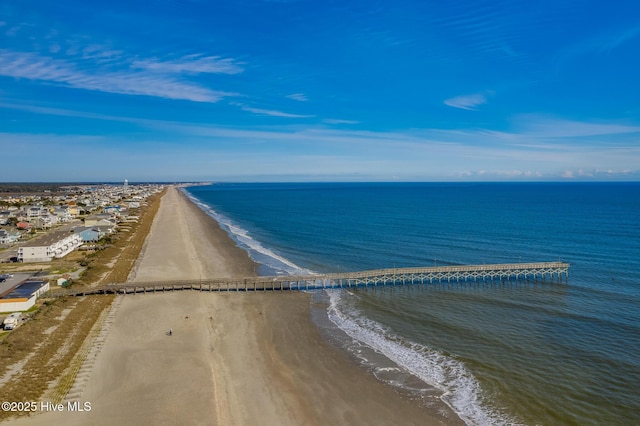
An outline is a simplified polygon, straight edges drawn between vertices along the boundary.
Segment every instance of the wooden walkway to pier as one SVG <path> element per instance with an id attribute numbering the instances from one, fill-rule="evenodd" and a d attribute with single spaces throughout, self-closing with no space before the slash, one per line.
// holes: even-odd
<path id="1" fill-rule="evenodd" d="M 364 287 L 454 283 L 471 285 L 484 283 L 519 282 L 558 282 L 567 281 L 569 264 L 562 262 L 542 262 L 532 263 L 443 266 L 411 268 L 393 268 L 345 273 L 292 276 L 272 276 L 250 277 L 239 279 L 219 279 L 153 282 L 132 282 L 108 284 L 90 288 L 55 289 L 48 293 L 49 297 L 80 296 L 92 294 L 129 294 L 184 290 L 211 291 L 293 291 L 300 290 L 304 291 L 343 288 L 360 288 Z"/>

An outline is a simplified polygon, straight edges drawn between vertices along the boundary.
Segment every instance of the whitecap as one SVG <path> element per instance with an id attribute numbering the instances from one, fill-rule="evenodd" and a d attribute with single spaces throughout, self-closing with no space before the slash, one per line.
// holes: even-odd
<path id="1" fill-rule="evenodd" d="M 477 380 L 461 361 L 425 346 L 401 337 L 388 328 L 363 316 L 357 309 L 347 303 L 340 291 L 328 290 L 330 303 L 327 312 L 331 321 L 353 339 L 366 345 L 431 386 L 443 392 L 440 399 L 446 404 L 468 425 L 515 425 L 514 420 L 485 404 L 482 399 L 482 390 Z"/>
<path id="2" fill-rule="evenodd" d="M 191 194 L 186 191 L 183 191 L 189 199 L 208 215 L 218 222 L 220 226 L 236 243 L 240 247 L 246 251 L 253 260 L 270 268 L 277 274 L 282 274 L 301 275 L 312 274 L 312 272 L 295 264 L 291 261 L 270 249 L 265 247 L 251 236 L 249 231 L 243 228 L 239 225 L 223 214 L 215 210 Z"/>

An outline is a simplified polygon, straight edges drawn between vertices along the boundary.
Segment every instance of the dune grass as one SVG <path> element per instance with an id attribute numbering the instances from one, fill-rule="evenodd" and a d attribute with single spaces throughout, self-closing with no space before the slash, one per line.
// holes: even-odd
<path id="1" fill-rule="evenodd" d="M 4 335 L 0 344 L 0 393 L 6 401 L 41 401 L 45 392 L 54 384 L 58 395 L 63 395 L 73 384 L 77 370 L 67 367 L 81 364 L 85 355 L 77 353 L 89 335 L 94 325 L 105 309 L 110 306 L 115 296 L 109 295 L 102 295 L 79 298 L 61 298 L 39 301 L 39 309 L 31 313 L 31 319 L 10 333 Z M 87 271 L 72 285 L 96 285 L 102 282 L 125 282 L 141 251 L 164 192 L 150 198 L 147 205 L 140 214 L 140 222 L 131 224 L 131 232 L 115 240 L 112 246 L 87 256 L 88 264 Z M 0 411 L 0 421 L 20 414 L 20 413 Z"/>

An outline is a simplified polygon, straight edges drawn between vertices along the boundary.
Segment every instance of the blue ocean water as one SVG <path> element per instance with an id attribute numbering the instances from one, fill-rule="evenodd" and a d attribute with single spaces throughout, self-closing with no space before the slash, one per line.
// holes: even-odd
<path id="1" fill-rule="evenodd" d="M 428 405 L 446 404 L 468 424 L 611 425 L 640 424 L 640 183 L 308 183 L 304 184 L 221 184 L 186 188 L 262 267 L 262 274 L 347 271 L 388 267 L 551 261 L 561 260 L 571 264 L 568 282 L 556 283 L 397 287 L 353 292 L 329 292 L 327 317 L 352 339 L 346 346 L 380 379 L 402 388 Z"/>

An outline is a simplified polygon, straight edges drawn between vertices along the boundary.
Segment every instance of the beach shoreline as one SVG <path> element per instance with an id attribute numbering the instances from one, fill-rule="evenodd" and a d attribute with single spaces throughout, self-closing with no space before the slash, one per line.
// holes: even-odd
<path id="1" fill-rule="evenodd" d="M 358 366 L 345 351 L 327 342 L 311 319 L 309 294 L 294 292 L 216 293 L 180 291 L 156 294 L 119 296 L 117 311 L 104 346 L 97 356 L 85 388 L 78 401 L 90 403 L 91 411 L 48 413 L 15 421 L 14 424 L 120 424 L 143 423 L 164 424 L 271 424 L 275 425 L 322 424 L 463 424 L 456 419 L 450 420 L 401 395 Z M 255 273 L 256 264 L 229 237 L 214 220 L 175 188 L 170 188 L 164 197 L 139 260 L 131 277 L 137 281 L 167 280 L 249 276 Z"/>

